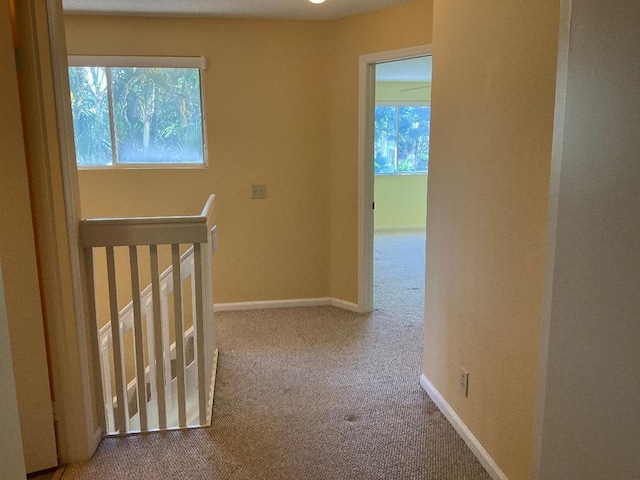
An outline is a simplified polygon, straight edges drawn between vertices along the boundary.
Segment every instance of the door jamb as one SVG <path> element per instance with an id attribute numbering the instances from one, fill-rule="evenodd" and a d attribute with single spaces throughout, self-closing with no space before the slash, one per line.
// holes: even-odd
<path id="1" fill-rule="evenodd" d="M 374 212 L 373 208 L 374 192 L 373 149 L 373 118 L 371 118 L 375 101 L 375 64 L 388 61 L 399 60 L 432 55 L 432 44 L 426 44 L 417 46 L 359 56 L 359 104 L 358 127 L 358 310 L 361 314 L 373 311 L 373 248 Z"/>
<path id="2" fill-rule="evenodd" d="M 58 325 L 56 333 L 59 363 L 53 362 L 54 384 L 57 376 L 60 385 L 56 403 L 60 397 L 63 424 L 59 430 L 59 444 L 65 448 L 58 452 L 64 463 L 88 460 L 96 450 L 102 438 L 102 428 L 95 424 L 89 349 L 93 347 L 89 342 L 84 323 L 88 317 L 84 259 L 81 253 L 79 234 L 79 223 L 81 214 L 79 186 L 69 91 L 66 38 L 62 0 L 46 0 L 49 48 L 51 56 L 51 74 L 54 92 L 57 127 L 57 143 L 60 163 L 59 167 L 65 206 L 66 236 L 68 243 L 67 259 L 57 258 L 65 262 L 72 285 L 72 294 L 67 307 L 74 314 L 71 318 L 57 319 L 66 325 Z M 63 366 L 72 367 L 68 372 Z"/>
<path id="3" fill-rule="evenodd" d="M 35 243 L 40 259 L 41 293 L 48 322 L 46 335 L 50 349 L 49 364 L 55 401 L 53 406 L 58 456 L 62 464 L 89 460 L 101 440 L 102 431 L 95 423 L 87 336 L 85 332 L 86 302 L 83 259 L 79 254 L 79 183 L 76 169 L 67 68 L 63 10 L 61 0 L 28 0 L 16 3 L 25 80 L 28 90 L 28 103 L 24 108 L 29 113 L 25 133 L 31 146 L 30 165 L 30 186 L 34 225 L 40 231 Z"/>

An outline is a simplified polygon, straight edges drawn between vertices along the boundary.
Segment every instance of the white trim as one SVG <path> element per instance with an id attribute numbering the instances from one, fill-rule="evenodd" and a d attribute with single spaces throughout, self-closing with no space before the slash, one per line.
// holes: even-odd
<path id="1" fill-rule="evenodd" d="M 307 307 L 332 306 L 356 312 L 359 312 L 358 305 L 344 300 L 328 297 L 312 298 L 260 301 L 239 302 L 227 303 L 218 303 L 214 305 L 214 312 L 229 311 L 241 311 L 263 309 L 294 308 L 297 307 Z"/>
<path id="2" fill-rule="evenodd" d="M 201 215 L 183 216 L 111 218 L 100 218 L 84 219 L 80 221 L 80 239 L 82 247 L 123 246 L 192 243 L 208 243 L 209 233 L 215 227 L 212 223 L 212 218 L 215 195 L 211 194 L 206 203 Z"/>
<path id="3" fill-rule="evenodd" d="M 298 307 L 307 307 L 326 306 L 331 305 L 331 298 L 327 297 L 325 298 L 314 298 L 298 299 L 278 300 L 258 301 L 223 303 L 218 303 L 214 304 L 214 312 L 225 311 L 237 311 L 263 309 L 289 308 Z"/>
<path id="4" fill-rule="evenodd" d="M 374 106 L 394 106 L 399 107 L 408 106 L 406 107 L 413 106 L 420 106 L 429 107 L 432 103 L 429 101 L 376 101 Z"/>
<path id="5" fill-rule="evenodd" d="M 213 362 L 210 380 L 210 388 L 208 393 L 207 410 L 207 415 L 206 422 L 204 426 L 211 427 L 212 415 L 212 410 L 214 401 L 215 387 L 217 373 L 217 369 L 219 354 L 219 350 L 220 349 L 216 348 L 213 353 Z"/>
<path id="6" fill-rule="evenodd" d="M 402 231 L 418 233 L 426 233 L 426 225 L 407 225 L 405 226 L 378 226 L 374 228 L 375 232 L 402 232 Z"/>
<path id="7" fill-rule="evenodd" d="M 428 177 L 428 171 L 417 171 L 415 172 L 403 172 L 383 173 L 379 173 L 375 174 L 376 179 L 377 178 L 392 177 L 404 177 L 421 176 Z"/>
<path id="8" fill-rule="evenodd" d="M 508 480 L 508 478 L 501 470 L 485 449 L 444 398 L 427 378 L 423 373 L 420 377 L 420 385 L 434 402 L 479 461 L 493 480 Z"/>
<path id="9" fill-rule="evenodd" d="M 360 309 L 358 304 L 335 298 L 331 298 L 331 305 L 335 307 L 351 311 L 358 313 L 363 313 Z"/>
<path id="10" fill-rule="evenodd" d="M 204 170 L 208 168 L 208 162 L 207 155 L 205 152 L 203 163 L 131 163 L 113 163 L 110 165 L 77 165 L 78 170 L 88 171 L 115 170 L 199 170 Z M 203 141 L 203 146 L 207 143 Z"/>
<path id="11" fill-rule="evenodd" d="M 547 227 L 546 250 L 541 320 L 540 324 L 537 385 L 533 431 L 532 464 L 532 479 L 540 478 L 542 463 L 542 439 L 544 431 L 544 423 L 546 400 L 546 390 L 549 355 L 549 344 L 551 325 L 551 316 L 556 242 L 561 169 L 563 148 L 568 76 L 569 52 L 571 36 L 571 24 L 573 8 L 571 0 L 561 0 L 555 99 L 554 127 L 553 134 L 549 194 L 547 217 Z"/>
<path id="12" fill-rule="evenodd" d="M 93 434 L 92 438 L 90 440 L 90 450 L 94 452 L 96 451 L 103 438 L 104 433 L 101 427 L 97 427 Z"/>
<path id="13" fill-rule="evenodd" d="M 373 130 L 371 117 L 375 104 L 375 69 L 374 62 L 367 61 L 365 56 L 361 56 L 359 62 L 359 102 L 358 125 L 358 311 L 365 313 L 373 310 L 373 228 L 374 216 L 373 205 L 374 199 L 373 190 L 374 175 L 373 166 L 364 159 L 372 157 L 373 152 L 369 151 L 373 148 Z"/>
<path id="14" fill-rule="evenodd" d="M 53 138 L 57 141 L 59 168 L 49 163 L 52 159 L 47 158 L 46 171 L 47 191 L 42 193 L 45 200 L 53 207 L 60 193 L 54 189 L 53 179 L 61 180 L 65 206 L 63 221 L 58 224 L 54 219 L 50 227 L 60 240 L 52 244 L 51 268 L 63 264 L 69 268 L 71 284 L 64 287 L 71 290 L 70 299 L 64 300 L 59 288 L 51 291 L 52 305 L 56 312 L 49 335 L 53 353 L 51 367 L 56 404 L 60 406 L 56 432 L 59 458 L 64 464 L 88 460 L 97 448 L 97 432 L 95 428 L 91 395 L 92 385 L 89 371 L 90 359 L 85 331 L 87 294 L 84 279 L 84 260 L 80 255 L 78 232 L 80 209 L 78 176 L 75 167 L 75 152 L 69 90 L 64 19 L 62 4 L 59 0 L 46 0 L 46 7 L 51 74 L 56 122 Z M 31 0 L 32 14 L 35 14 L 36 1 Z M 56 144 L 45 136 L 46 145 Z M 57 284 L 67 285 L 58 278 Z M 37 44 L 37 36 L 34 32 L 34 38 Z M 60 276 L 60 268 L 55 275 Z M 70 279 L 66 274 L 64 280 Z"/>
<path id="15" fill-rule="evenodd" d="M 368 64 L 372 64 L 404 59 L 414 58 L 418 57 L 427 56 L 432 54 L 432 48 L 431 44 L 425 44 L 416 46 L 364 55 L 360 56 L 360 61 Z"/>
<path id="16" fill-rule="evenodd" d="M 102 438 L 124 438 L 141 435 L 145 435 L 158 433 L 178 431 L 185 431 L 197 429 L 208 428 L 211 426 L 209 425 L 187 425 L 182 427 L 180 426 L 174 426 L 168 427 L 164 429 L 156 428 L 151 428 L 147 430 L 129 430 L 123 433 L 115 432 L 105 434 Z"/>
<path id="17" fill-rule="evenodd" d="M 367 148 L 372 149 L 372 134 L 373 126 L 367 124 L 367 118 L 370 113 L 371 108 L 375 103 L 374 93 L 375 71 L 373 67 L 376 63 L 432 55 L 432 45 L 422 45 L 411 47 L 359 56 L 359 103 L 358 126 L 358 311 L 362 313 L 373 311 L 373 211 L 372 206 L 374 194 L 374 178 L 372 162 L 365 161 L 372 153 L 367 154 Z"/>
<path id="18" fill-rule="evenodd" d="M 69 66 L 81 67 L 86 66 L 119 67 L 165 68 L 197 68 L 204 71 L 207 67 L 207 61 L 205 57 L 182 57 L 160 56 L 111 56 L 89 55 L 68 55 L 68 62 Z"/>

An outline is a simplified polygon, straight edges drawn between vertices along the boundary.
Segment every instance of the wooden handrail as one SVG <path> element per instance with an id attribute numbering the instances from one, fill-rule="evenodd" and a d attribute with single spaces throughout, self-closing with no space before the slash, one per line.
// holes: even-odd
<path id="1" fill-rule="evenodd" d="M 112 218 L 98 218 L 84 219 L 80 221 L 80 231 L 81 243 L 84 248 L 116 246 L 151 245 L 187 243 L 206 243 L 212 224 L 212 219 L 215 196 L 211 193 L 200 215 L 188 216 L 167 216 Z"/>
<path id="2" fill-rule="evenodd" d="M 214 203 L 215 199 L 215 195 L 211 194 L 206 202 L 204 207 L 200 216 L 206 218 L 207 222 L 210 226 L 211 219 L 212 219 Z"/>

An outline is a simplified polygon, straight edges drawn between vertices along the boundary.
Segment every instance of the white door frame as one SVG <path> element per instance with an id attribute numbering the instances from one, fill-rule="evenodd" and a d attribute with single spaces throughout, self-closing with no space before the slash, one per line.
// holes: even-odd
<path id="1" fill-rule="evenodd" d="M 87 315 L 83 257 L 81 256 L 78 236 L 80 215 L 79 186 L 75 157 L 68 78 L 65 34 L 62 0 L 21 0 L 15 3 L 23 63 L 25 98 L 24 108 L 27 113 L 26 136 L 29 143 L 30 189 L 34 221 L 38 231 L 36 246 L 39 258 L 40 288 L 46 316 L 46 332 L 49 348 L 49 363 L 52 381 L 58 455 L 60 462 L 67 463 L 88 460 L 97 448 L 103 434 L 94 418 L 88 337 L 85 326 Z"/>
<path id="2" fill-rule="evenodd" d="M 374 127 L 372 115 L 374 110 L 375 98 L 375 65 L 379 63 L 432 55 L 432 46 L 430 44 L 364 55 L 359 57 L 359 109 L 358 142 L 358 312 L 367 313 L 373 311 L 373 247 L 374 213 L 373 207 L 374 195 L 373 144 Z"/>
<path id="3" fill-rule="evenodd" d="M 56 136 L 60 162 L 56 167 L 60 169 L 65 205 L 66 235 L 67 245 L 60 245 L 67 248 L 68 261 L 60 254 L 57 259 L 68 270 L 67 277 L 71 282 L 72 295 L 67 301 L 66 309 L 69 316 L 58 318 L 50 339 L 56 342 L 57 359 L 52 362 L 52 373 L 56 395 L 56 413 L 58 424 L 57 431 L 60 461 L 66 463 L 89 460 L 102 440 L 102 428 L 96 424 L 93 411 L 92 384 L 90 370 L 91 362 L 89 352 L 92 347 L 85 329 L 88 316 L 84 260 L 79 243 L 79 223 L 81 215 L 79 181 L 77 169 L 70 96 L 63 6 L 61 0 L 46 0 L 49 35 L 49 52 L 51 56 L 51 76 L 53 83 L 57 129 Z M 52 190 L 48 194 L 52 202 L 55 194 Z M 60 290 L 55 293 L 62 297 Z"/>

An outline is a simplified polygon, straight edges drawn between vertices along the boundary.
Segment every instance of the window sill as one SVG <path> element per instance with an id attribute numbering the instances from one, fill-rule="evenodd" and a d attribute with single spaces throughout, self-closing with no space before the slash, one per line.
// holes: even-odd
<path id="1" fill-rule="evenodd" d="M 390 176 L 427 176 L 429 172 L 396 172 L 392 173 L 374 173 L 374 176 L 381 176 L 385 177 Z"/>
<path id="2" fill-rule="evenodd" d="M 165 163 L 161 164 L 127 164 L 109 165 L 101 166 L 97 165 L 87 166 L 77 166 L 78 171 L 104 171 L 127 170 L 203 170 L 208 168 L 208 164 L 172 164 Z"/>

